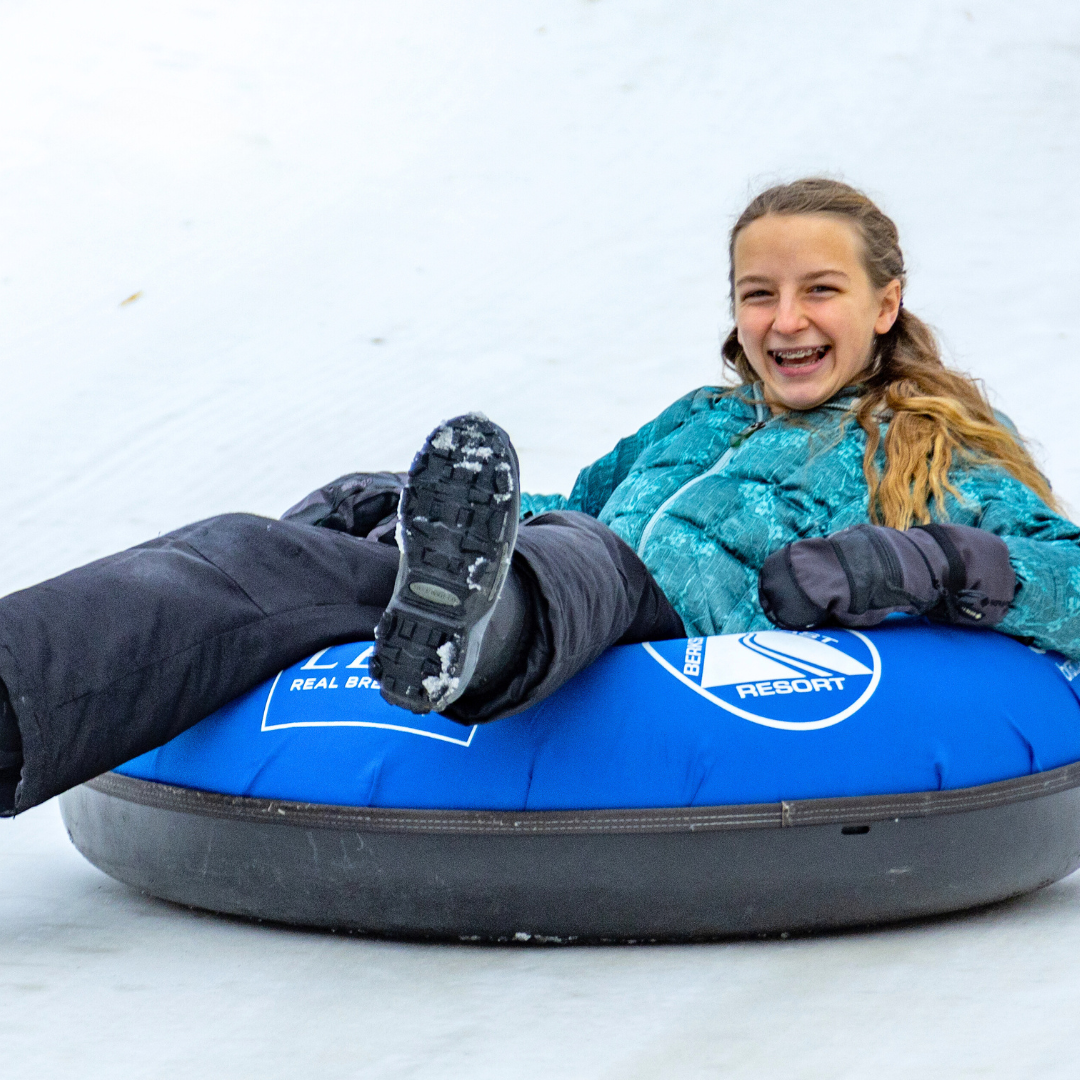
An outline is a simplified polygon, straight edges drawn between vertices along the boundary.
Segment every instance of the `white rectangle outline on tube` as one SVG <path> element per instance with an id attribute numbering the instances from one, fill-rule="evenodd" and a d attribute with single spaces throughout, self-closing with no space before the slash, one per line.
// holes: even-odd
<path id="1" fill-rule="evenodd" d="M 414 734 L 465 747 L 470 746 L 478 725 L 472 725 L 467 739 L 456 739 L 445 735 L 401 725 L 364 721 L 300 721 L 280 724 L 268 725 L 267 720 L 270 703 L 279 680 L 284 673 L 282 670 L 275 678 L 268 694 L 263 712 L 261 728 L 263 732 L 292 728 L 309 727 L 353 727 L 376 728 Z"/>

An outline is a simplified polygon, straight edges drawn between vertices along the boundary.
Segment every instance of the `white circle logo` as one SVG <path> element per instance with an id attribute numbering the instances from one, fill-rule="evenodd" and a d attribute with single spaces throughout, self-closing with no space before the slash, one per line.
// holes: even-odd
<path id="1" fill-rule="evenodd" d="M 837 724 L 858 711 L 876 691 L 881 675 L 881 657 L 870 639 L 857 631 L 835 629 L 827 632 L 794 632 L 773 630 L 644 644 L 646 651 L 669 672 L 700 695 L 730 713 L 757 724 L 792 731 L 816 730 Z"/>

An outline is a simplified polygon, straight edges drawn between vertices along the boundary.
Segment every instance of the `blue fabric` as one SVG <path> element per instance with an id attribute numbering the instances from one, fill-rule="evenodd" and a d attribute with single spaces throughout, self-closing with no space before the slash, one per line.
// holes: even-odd
<path id="1" fill-rule="evenodd" d="M 596 516 L 638 552 L 691 633 L 702 635 L 742 632 L 770 627 L 757 599 L 757 582 L 762 563 L 771 552 L 798 539 L 823 536 L 869 520 L 863 465 L 866 436 L 848 411 L 857 391 L 847 390 L 816 410 L 770 417 L 747 386 L 736 391 L 706 386 L 687 395 L 580 473 L 569 497 L 523 495 L 522 514 L 566 507 Z M 1080 527 L 1049 510 L 1035 494 L 998 467 L 958 459 L 950 476 L 962 498 L 946 497 L 947 521 L 987 529 L 1005 539 L 1017 579 L 1019 592 L 999 630 L 1080 660 Z"/>
<path id="2" fill-rule="evenodd" d="M 467 729 L 437 716 L 417 717 L 383 702 L 368 670 L 370 644 L 340 645 L 295 665 L 168 743 L 118 769 L 128 776 L 223 793 L 352 806 L 524 810 L 701 806 L 961 788 L 1026 775 L 1080 760 L 1080 666 L 994 633 L 933 626 L 917 620 L 897 620 L 864 635 L 842 630 L 799 635 L 777 631 L 616 647 L 541 704 L 498 723 Z"/>

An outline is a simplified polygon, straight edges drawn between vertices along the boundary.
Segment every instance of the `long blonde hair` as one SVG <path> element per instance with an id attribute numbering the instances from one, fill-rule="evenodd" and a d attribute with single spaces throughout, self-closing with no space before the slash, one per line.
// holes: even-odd
<path id="1" fill-rule="evenodd" d="M 863 390 L 852 414 L 868 436 L 862 469 L 869 489 L 868 511 L 871 521 L 901 529 L 931 521 L 931 500 L 940 519 L 946 517 L 945 492 L 961 497 L 948 477 L 955 454 L 974 462 L 995 462 L 1039 496 L 1053 510 L 1060 511 L 1049 485 L 1019 437 L 997 419 L 980 384 L 967 375 L 944 366 L 933 330 L 901 304 L 897 320 L 888 332 L 877 337 L 871 366 L 858 377 Z M 734 305 L 734 246 L 739 233 L 752 222 L 768 214 L 837 214 L 852 222 L 862 236 L 864 265 L 873 286 L 878 289 L 897 279 L 905 287 L 906 274 L 896 226 L 866 195 L 844 183 L 824 178 L 808 178 L 767 189 L 751 201 L 732 228 L 729 247 L 731 296 Z M 757 379 L 733 329 L 723 344 L 724 362 L 745 385 Z M 886 461 L 884 476 L 879 473 L 875 458 L 883 441 Z M 888 423 L 882 439 L 882 420 Z"/>

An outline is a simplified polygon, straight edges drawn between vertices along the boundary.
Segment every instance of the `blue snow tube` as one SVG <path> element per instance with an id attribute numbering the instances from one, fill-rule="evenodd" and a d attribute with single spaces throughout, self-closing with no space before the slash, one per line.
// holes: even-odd
<path id="1" fill-rule="evenodd" d="M 966 907 L 1026 891 L 1072 872 L 1080 860 L 1080 667 L 1001 635 L 899 619 L 873 631 L 759 632 L 616 647 L 540 705 L 489 726 L 464 727 L 436 715 L 416 716 L 385 704 L 370 673 L 371 643 L 336 646 L 298 663 L 170 742 L 64 798 L 69 830 L 85 855 L 112 874 L 168 899 L 246 915 L 391 933 L 495 939 L 677 939 L 869 923 Z"/>

